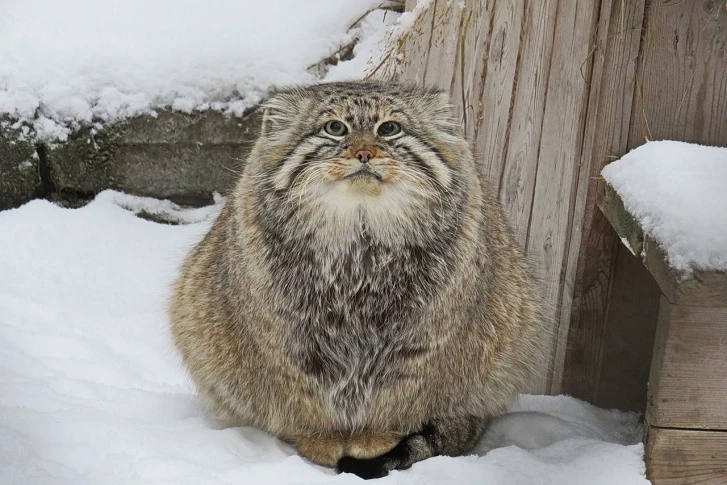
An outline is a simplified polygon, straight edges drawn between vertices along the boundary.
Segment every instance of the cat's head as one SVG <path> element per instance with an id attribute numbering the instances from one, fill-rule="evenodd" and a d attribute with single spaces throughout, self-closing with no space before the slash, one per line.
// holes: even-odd
<path id="1" fill-rule="evenodd" d="M 254 179 L 262 188 L 281 196 L 267 198 L 271 202 L 288 203 L 303 214 L 344 221 L 350 216 L 362 215 L 372 221 L 395 222 L 420 217 L 443 206 L 462 183 L 462 177 L 473 174 L 471 158 L 458 123 L 454 120 L 447 95 L 435 90 L 389 83 L 354 82 L 324 84 L 277 93 L 266 103 L 260 137 L 248 163 L 256 164 Z"/>

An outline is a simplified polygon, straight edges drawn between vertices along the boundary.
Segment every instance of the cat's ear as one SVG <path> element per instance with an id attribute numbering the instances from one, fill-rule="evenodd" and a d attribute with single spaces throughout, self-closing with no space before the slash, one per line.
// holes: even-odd
<path id="1" fill-rule="evenodd" d="M 439 114 L 451 114 L 452 110 L 452 106 L 451 99 L 448 92 L 436 89 L 431 89 L 424 97 L 427 103 L 427 108 L 432 111 Z"/>
<path id="2" fill-rule="evenodd" d="M 261 135 L 274 136 L 278 133 L 286 131 L 289 128 L 300 118 L 304 111 L 305 99 L 298 93 L 294 91 L 277 93 L 263 104 L 263 117 L 261 131 Z"/>
<path id="3" fill-rule="evenodd" d="M 457 130 L 459 123 L 455 118 L 454 109 L 448 92 L 437 89 L 428 90 L 422 97 L 423 103 L 423 111 L 427 119 L 437 124 L 438 128 L 446 132 L 453 132 Z"/>

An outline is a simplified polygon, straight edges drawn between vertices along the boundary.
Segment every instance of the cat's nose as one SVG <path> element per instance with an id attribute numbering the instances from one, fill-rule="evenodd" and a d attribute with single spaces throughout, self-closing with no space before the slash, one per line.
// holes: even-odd
<path id="1" fill-rule="evenodd" d="M 358 150 L 355 155 L 358 160 L 362 163 L 367 163 L 372 157 L 373 159 L 373 154 L 371 151 L 367 150 Z"/>

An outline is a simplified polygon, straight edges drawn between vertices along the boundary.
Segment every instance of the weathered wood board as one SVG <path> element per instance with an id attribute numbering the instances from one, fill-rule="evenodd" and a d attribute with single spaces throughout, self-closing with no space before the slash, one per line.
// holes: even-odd
<path id="1" fill-rule="evenodd" d="M 626 209 L 619 195 L 610 186 L 605 185 L 603 199 L 598 203 L 601 210 L 619 235 L 627 241 L 634 252 L 641 257 L 665 296 L 671 303 L 686 305 L 727 307 L 727 273 L 695 270 L 691 276 L 687 277 L 669 267 L 665 253 L 656 241 L 650 236 L 644 233 L 641 227 Z"/>
<path id="2" fill-rule="evenodd" d="M 631 147 L 640 146 L 646 139 L 653 140 L 670 139 L 710 145 L 727 145 L 727 123 L 724 118 L 727 111 L 727 11 L 722 0 L 661 1 L 651 1 L 643 34 L 642 56 L 636 88 L 636 98 L 633 109 L 630 142 Z"/>
<path id="3" fill-rule="evenodd" d="M 663 429 L 652 427 L 648 431 L 646 453 L 647 477 L 652 481 L 653 485 L 724 485 L 727 481 L 727 431 L 701 431 L 670 429 Z"/>
<path id="4" fill-rule="evenodd" d="M 676 305 L 662 297 L 649 382 L 647 420 L 651 425 L 663 427 L 698 429 L 727 430 L 727 307 L 704 307 Z"/>

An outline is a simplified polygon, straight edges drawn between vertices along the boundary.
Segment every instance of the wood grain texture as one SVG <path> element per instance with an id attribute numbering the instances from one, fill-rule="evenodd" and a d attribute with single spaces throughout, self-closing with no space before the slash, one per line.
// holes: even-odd
<path id="1" fill-rule="evenodd" d="M 450 90 L 457 65 L 456 61 L 460 39 L 461 20 L 464 8 L 457 3 L 446 0 L 436 0 L 434 12 L 427 64 L 424 74 L 424 84 L 446 90 Z"/>
<path id="2" fill-rule="evenodd" d="M 536 177 L 536 181 L 526 246 L 527 254 L 536 262 L 538 273 L 543 276 L 544 297 L 554 310 L 545 319 L 553 322 L 554 333 L 548 345 L 550 353 L 549 367 L 553 367 L 558 336 L 560 299 L 573 215 L 588 97 L 591 47 L 598 13 L 595 2 L 579 2 L 575 0 L 561 0 L 558 5 L 552 54 Z M 548 382 L 547 390 L 552 385 Z"/>
<path id="3" fill-rule="evenodd" d="M 713 19 L 709 1 L 671 2 L 640 0 L 522 0 L 468 0 L 463 11 L 457 2 L 441 0 L 419 3 L 407 0 L 407 9 L 417 11 L 413 29 L 394 40 L 387 66 L 379 71 L 379 76 L 432 84 L 449 89 L 484 176 L 497 186 L 506 216 L 536 269 L 549 309 L 550 361 L 543 364 L 538 382 L 531 386 L 530 392 L 566 392 L 591 400 L 604 393 L 598 378 L 608 372 L 605 348 L 616 345 L 614 331 L 607 323 L 618 239 L 604 215 L 594 208 L 602 186 L 600 170 L 607 162 L 643 142 L 646 131 L 655 139 L 667 137 L 727 146 L 727 123 L 719 122 L 727 101 L 724 22 L 727 15 Z M 625 332 L 630 324 L 626 321 L 620 328 Z"/>
<path id="4" fill-rule="evenodd" d="M 405 9 L 408 15 L 416 15 L 412 26 L 398 37 L 390 38 L 391 44 L 387 46 L 386 51 L 380 64 L 376 66 L 368 73 L 368 77 L 376 79 L 386 79 L 403 80 L 423 83 L 428 65 L 430 46 L 436 10 L 436 1 L 432 1 L 421 4 L 416 0 L 406 0 Z"/>
<path id="5" fill-rule="evenodd" d="M 624 154 L 627 150 L 630 119 L 633 101 L 635 81 L 645 6 L 645 0 L 626 2 L 611 0 L 602 2 L 593 57 L 594 62 L 578 184 L 563 287 L 558 340 L 554 362 L 553 393 L 563 392 L 588 400 L 594 400 L 597 393 L 609 395 L 597 380 L 603 360 L 602 338 L 605 334 L 606 312 L 608 306 L 611 271 L 618 240 L 608 222 L 596 207 L 596 201 L 601 192 L 602 180 L 599 173 L 612 156 Z M 631 397 L 623 403 L 623 408 L 634 408 L 634 401 Z M 610 402 L 611 407 L 619 407 L 618 403 Z M 628 333 L 621 337 L 628 342 Z M 625 322 L 624 331 L 630 326 Z"/>
<path id="6" fill-rule="evenodd" d="M 661 1 L 652 1 L 644 34 L 645 42 L 637 92 L 637 102 L 634 107 L 630 146 L 634 147 L 643 143 L 647 138 L 651 140 L 669 139 L 711 145 L 727 145 L 727 124 L 724 117 L 727 112 L 727 13 L 721 0 L 692 0 L 665 4 Z"/>
<path id="7" fill-rule="evenodd" d="M 554 0 L 531 1 L 527 2 L 524 14 L 525 22 L 522 31 L 523 39 L 521 43 L 510 125 L 502 177 L 499 188 L 501 201 L 506 215 L 521 246 L 525 248 L 529 226 L 536 180 L 546 98 L 553 45 L 554 27 L 558 3 Z"/>
<path id="8" fill-rule="evenodd" d="M 629 211 L 626 209 L 623 201 L 616 191 L 609 184 L 603 184 L 603 195 L 597 204 L 599 208 L 619 236 L 627 241 L 631 249 L 636 255 L 641 256 L 643 252 L 644 244 L 644 234 L 640 225 Z"/>
<path id="9" fill-rule="evenodd" d="M 466 2 L 461 22 L 459 51 L 457 56 L 454 81 L 451 90 L 451 95 L 462 121 L 467 140 L 473 140 L 475 131 L 475 121 L 480 115 L 482 111 L 480 100 L 483 82 L 484 66 L 487 61 L 491 37 L 492 18 L 495 0 L 472 0 Z"/>
<path id="10" fill-rule="evenodd" d="M 650 427 L 648 431 L 646 450 L 647 476 L 653 485 L 724 485 L 727 481 L 727 432 L 681 430 Z"/>
<path id="11" fill-rule="evenodd" d="M 679 428 L 727 430 L 727 341 L 727 307 L 702 307 L 675 305 L 662 297 L 649 385 L 647 419 L 654 426 Z"/>
<path id="12" fill-rule="evenodd" d="M 499 186 L 505 158 L 513 99 L 514 83 L 520 45 L 521 33 L 525 2 L 506 2 L 500 1 L 496 3 L 492 18 L 489 47 L 483 62 L 484 78 L 481 84 L 477 113 L 473 120 L 474 130 L 473 144 L 484 177 L 494 188 Z"/>
<path id="13" fill-rule="evenodd" d="M 668 264 L 666 254 L 659 245 L 652 237 L 645 235 L 643 244 L 644 248 L 643 253 L 644 263 L 656 280 L 665 296 L 673 303 L 686 305 L 707 306 L 727 306 L 727 272 L 709 272 L 698 270 L 694 270 L 691 276 L 685 279 L 683 275 L 671 268 Z"/>

